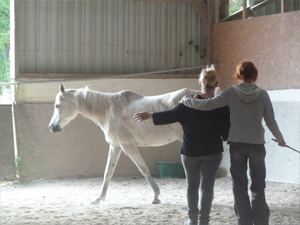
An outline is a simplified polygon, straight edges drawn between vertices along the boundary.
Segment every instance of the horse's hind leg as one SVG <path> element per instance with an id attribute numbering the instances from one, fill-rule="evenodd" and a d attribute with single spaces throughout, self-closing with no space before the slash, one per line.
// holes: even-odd
<path id="1" fill-rule="evenodd" d="M 111 145 L 110 146 L 108 157 L 104 174 L 104 180 L 102 186 L 100 197 L 91 203 L 93 204 L 97 204 L 105 200 L 108 187 L 110 181 L 113 175 L 117 164 L 120 157 L 121 152 L 122 152 L 120 148 L 115 147 Z"/>
<path id="2" fill-rule="evenodd" d="M 152 204 L 160 204 L 160 201 L 158 197 L 160 193 L 160 192 L 159 188 L 151 175 L 149 171 L 149 169 L 139 152 L 136 146 L 122 146 L 122 148 L 125 154 L 130 157 L 130 158 L 135 164 L 138 168 L 139 170 L 146 179 L 150 185 L 153 190 L 154 194 L 154 199 L 152 202 Z"/>

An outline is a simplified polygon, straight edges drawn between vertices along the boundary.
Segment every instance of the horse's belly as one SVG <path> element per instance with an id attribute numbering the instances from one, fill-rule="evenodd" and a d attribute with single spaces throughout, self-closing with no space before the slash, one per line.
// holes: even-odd
<path id="1" fill-rule="evenodd" d="M 137 144 L 137 147 L 154 147 L 166 145 L 176 141 L 180 139 L 164 139 L 162 140 L 157 140 L 154 142 L 142 142 Z"/>
<path id="2" fill-rule="evenodd" d="M 181 141 L 182 139 L 182 131 L 181 127 L 167 125 L 164 125 L 160 126 L 155 126 L 155 129 L 146 129 L 142 132 L 136 134 L 134 138 L 136 142 L 137 146 L 143 147 L 152 146 L 160 146 L 168 144 L 173 142 L 177 140 Z"/>
<path id="3" fill-rule="evenodd" d="M 171 143 L 177 140 L 181 141 L 183 136 L 183 132 L 181 127 L 179 123 L 176 123 L 167 125 L 163 125 L 155 126 L 152 121 L 147 121 L 143 122 L 136 122 L 131 125 L 123 126 L 114 124 L 115 126 L 110 125 L 108 130 L 103 129 L 106 137 L 106 141 L 110 144 L 115 146 L 130 145 L 134 145 L 137 147 L 141 147 L 162 146 Z"/>

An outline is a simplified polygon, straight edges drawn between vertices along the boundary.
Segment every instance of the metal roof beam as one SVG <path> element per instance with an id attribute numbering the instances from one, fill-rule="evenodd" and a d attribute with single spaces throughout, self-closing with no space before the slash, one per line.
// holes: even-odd
<path id="1" fill-rule="evenodd" d="M 203 21 L 207 27 L 208 23 L 208 15 L 207 4 L 202 0 L 198 1 L 189 1 L 194 7 L 197 13 Z"/>

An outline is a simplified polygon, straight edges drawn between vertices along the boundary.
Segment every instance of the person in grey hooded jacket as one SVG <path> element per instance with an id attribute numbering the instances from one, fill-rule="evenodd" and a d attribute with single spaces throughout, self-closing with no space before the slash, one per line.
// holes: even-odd
<path id="1" fill-rule="evenodd" d="M 271 101 L 267 92 L 256 85 L 255 82 L 259 73 L 253 63 L 249 61 L 241 61 L 237 66 L 235 76 L 241 83 L 232 86 L 223 91 L 220 95 L 210 99 L 197 99 L 189 97 L 188 95 L 184 96 L 180 102 L 189 107 L 201 110 L 210 110 L 225 106 L 229 107 L 231 118 L 231 126 L 229 132 L 228 143 L 230 146 L 230 151 L 231 165 L 230 170 L 233 182 L 234 206 L 239 225 L 268 225 L 270 212 L 265 197 L 265 179 L 266 175 L 265 162 L 265 157 L 266 153 L 264 145 L 265 141 L 264 136 L 264 129 L 262 123 L 262 119 L 264 119 L 267 127 L 278 141 L 279 146 L 284 147 L 286 144 L 275 119 L 274 113 Z M 249 160 L 250 177 L 252 182 L 250 188 L 252 194 L 251 203 L 248 194 L 248 184 L 247 169 Z"/>

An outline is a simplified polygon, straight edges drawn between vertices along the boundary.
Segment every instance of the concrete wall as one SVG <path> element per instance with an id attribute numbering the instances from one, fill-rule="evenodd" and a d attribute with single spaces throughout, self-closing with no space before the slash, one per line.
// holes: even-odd
<path id="1" fill-rule="evenodd" d="M 12 116 L 12 107 L 9 105 L 2 105 L 0 108 L 0 181 L 3 180 L 12 180 L 16 179 L 15 165 L 14 163 L 15 159 L 14 152 L 13 131 Z"/>
<path id="2" fill-rule="evenodd" d="M 21 171 L 20 175 L 22 179 L 27 179 L 51 177 L 63 177 L 76 176 L 89 177 L 102 176 L 104 171 L 108 152 L 108 145 L 105 141 L 104 136 L 100 128 L 92 122 L 84 117 L 80 116 L 73 121 L 60 133 L 51 133 L 47 127 L 53 112 L 52 104 L 21 104 L 16 106 L 17 115 L 19 152 L 20 157 L 22 158 Z M 154 163 L 160 160 L 164 160 L 179 161 L 179 150 L 180 142 L 165 147 L 149 148 L 144 148 L 140 149 L 142 155 L 151 169 L 151 172 L 155 175 L 159 175 Z M 138 170 L 126 155 L 122 154 L 115 173 L 116 176 L 140 175 Z"/>

